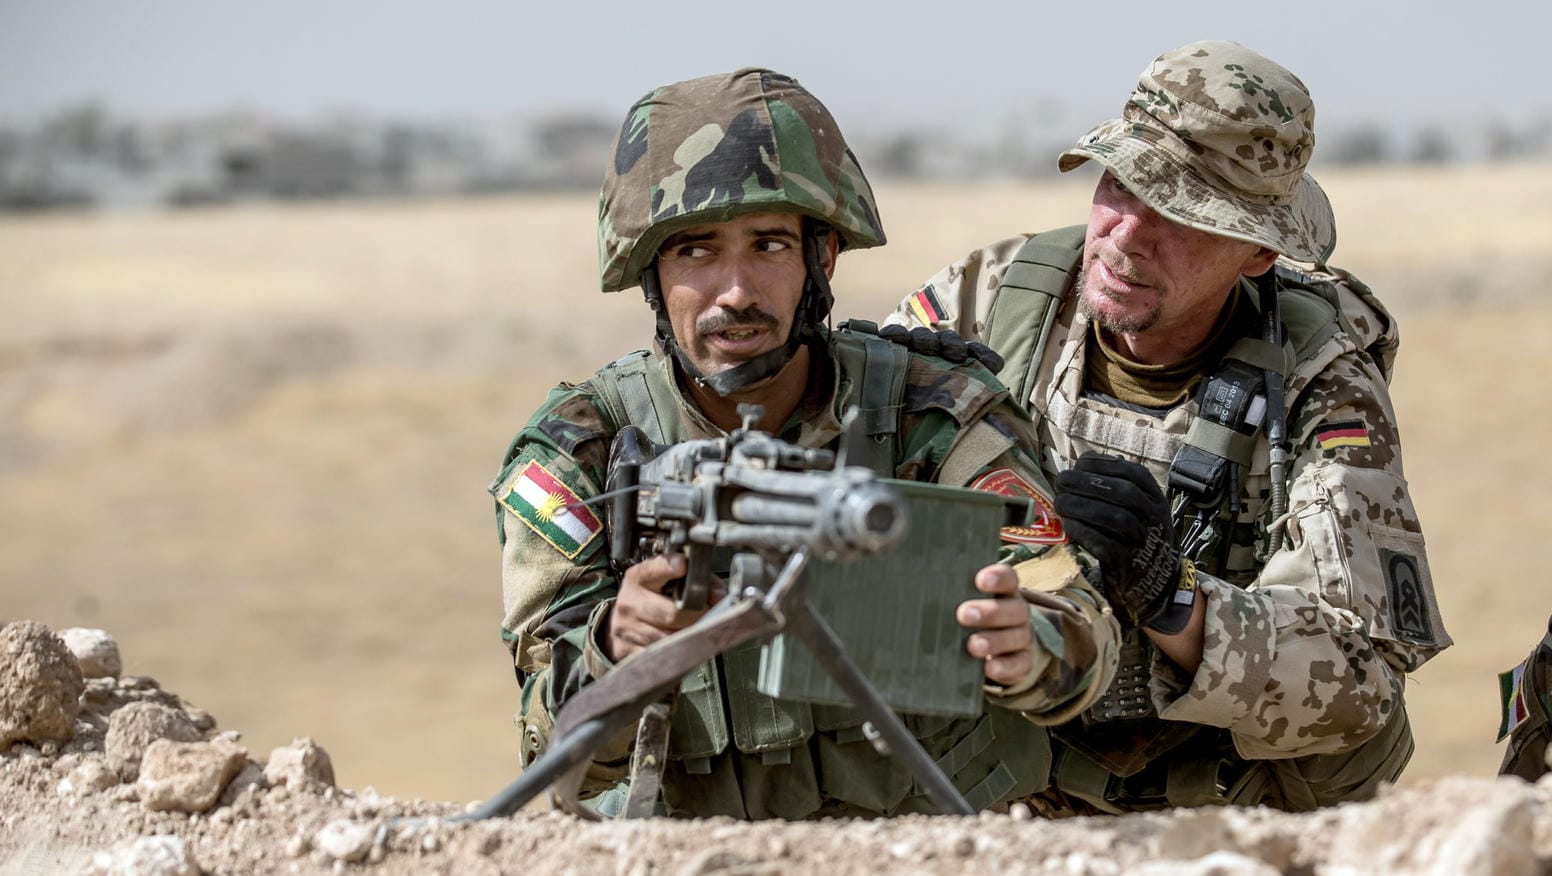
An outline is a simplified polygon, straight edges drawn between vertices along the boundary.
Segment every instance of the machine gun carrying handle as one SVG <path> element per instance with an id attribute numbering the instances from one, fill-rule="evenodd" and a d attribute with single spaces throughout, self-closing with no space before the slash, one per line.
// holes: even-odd
<path id="1" fill-rule="evenodd" d="M 617 433 L 610 450 L 610 462 L 606 492 L 614 496 L 609 501 L 609 523 L 610 557 L 615 566 L 622 569 L 634 562 L 639 534 L 636 513 L 636 490 L 639 486 L 640 466 L 656 455 L 654 444 L 642 429 L 628 424 Z"/>
<path id="2" fill-rule="evenodd" d="M 710 548 L 692 544 L 686 548 L 687 572 L 683 578 L 672 580 L 665 585 L 664 591 L 673 595 L 677 607 L 682 610 L 697 611 L 705 609 L 710 601 L 713 577 L 711 570 L 712 560 L 712 552 Z"/>
<path id="3" fill-rule="evenodd" d="M 606 492 L 610 496 L 608 513 L 610 558 L 617 569 L 622 570 L 638 560 L 641 534 L 637 514 L 638 492 L 642 465 L 656 458 L 661 450 L 639 426 L 627 425 L 617 433 L 611 446 L 609 471 Z M 673 596 L 678 608 L 686 610 L 702 610 L 709 604 L 713 581 L 711 550 L 691 543 L 685 546 L 688 567 L 686 576 L 669 582 L 664 589 L 665 594 Z"/>

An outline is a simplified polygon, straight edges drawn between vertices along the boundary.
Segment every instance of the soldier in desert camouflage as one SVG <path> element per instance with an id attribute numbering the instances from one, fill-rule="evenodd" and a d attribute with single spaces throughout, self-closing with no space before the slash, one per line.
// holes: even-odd
<path id="1" fill-rule="evenodd" d="M 599 249 L 603 292 L 641 286 L 657 320 L 658 351 L 629 354 L 578 385 L 561 384 L 518 433 L 492 486 L 503 550 L 504 634 L 522 689 L 523 762 L 528 764 L 545 748 L 554 715 L 568 699 L 628 656 L 697 620 L 661 591 L 684 572 L 684 557 L 658 556 L 617 571 L 610 562 L 602 514 L 576 503 L 600 494 L 612 439 L 627 423 L 642 427 L 658 444 L 721 436 L 739 425 L 738 401 L 763 405 L 761 429 L 807 448 L 835 447 L 842 433 L 841 416 L 853 405 L 869 410 L 877 470 L 894 477 L 1032 496 L 1043 512 L 1033 526 L 1003 530 L 1002 563 L 978 571 L 974 585 L 984 596 L 958 606 L 971 654 L 984 660 L 988 706 L 978 719 L 907 716 L 907 726 L 977 809 L 1044 789 L 1052 765 L 1043 723 L 1065 721 L 1090 706 L 1110 682 L 1119 627 L 1088 578 L 1099 574 L 1091 559 L 1067 545 L 1036 462 L 1031 422 L 984 367 L 913 354 L 872 334 L 828 329 L 829 279 L 841 250 L 881 245 L 885 240 L 870 187 L 827 110 L 794 80 L 768 70 L 748 69 L 656 88 L 631 108 L 614 147 L 600 198 Z M 756 691 L 749 652 L 731 652 L 681 685 L 672 719 L 662 801 L 670 815 L 794 818 L 932 810 L 909 774 L 872 747 L 854 710 L 772 699 Z M 626 736 L 596 755 L 584 789 L 602 811 L 618 804 L 628 772 Z"/>
<path id="2" fill-rule="evenodd" d="M 1404 701 L 1405 676 L 1451 643 L 1438 614 L 1421 528 L 1404 479 L 1396 422 L 1386 384 L 1396 346 L 1394 323 L 1364 285 L 1325 264 L 1335 245 L 1335 220 L 1327 197 L 1305 170 L 1313 149 L 1313 106 L 1305 85 L 1283 67 L 1233 42 L 1199 42 L 1165 53 L 1144 70 L 1120 117 L 1095 127 L 1059 158 L 1063 172 L 1091 160 L 1102 167 L 1087 226 L 1014 237 L 973 252 L 935 275 L 887 320 L 893 325 L 950 329 L 983 340 L 1009 360 L 1000 376 L 1036 419 L 1043 471 L 1058 489 L 1057 507 L 1072 538 L 1100 559 L 1107 598 L 1130 621 L 1116 683 L 1096 707 L 1053 733 L 1058 742 L 1056 788 L 1043 796 L 1051 811 L 1110 812 L 1226 801 L 1300 809 L 1369 795 L 1401 772 L 1414 748 Z"/>

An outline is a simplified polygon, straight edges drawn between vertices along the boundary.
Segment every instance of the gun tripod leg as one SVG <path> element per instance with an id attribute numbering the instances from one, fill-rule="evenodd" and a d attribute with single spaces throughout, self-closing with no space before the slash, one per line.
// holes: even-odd
<path id="1" fill-rule="evenodd" d="M 899 758 L 943 814 L 974 815 L 975 811 L 921 745 L 850 658 L 834 632 L 808 602 L 802 601 L 801 607 L 788 613 L 787 632 L 798 637 L 813 654 L 877 731 L 894 757 Z"/>
<path id="2" fill-rule="evenodd" d="M 639 818 L 653 815 L 667 760 L 672 694 L 668 700 L 654 703 L 647 706 L 641 717 L 631 760 L 630 781 L 623 813 L 624 818 Z"/>
<path id="3" fill-rule="evenodd" d="M 451 817 L 448 821 L 473 821 L 511 815 L 568 772 L 583 765 L 608 738 L 635 717 L 636 713 L 621 709 L 579 726 L 574 732 L 536 761 L 517 778 L 474 811 Z"/>

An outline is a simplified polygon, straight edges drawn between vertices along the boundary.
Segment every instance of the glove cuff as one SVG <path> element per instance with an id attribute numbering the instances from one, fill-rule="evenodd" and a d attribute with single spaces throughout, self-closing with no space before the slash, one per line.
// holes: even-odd
<path id="1" fill-rule="evenodd" d="M 1191 560 L 1183 558 L 1179 561 L 1179 575 L 1175 592 L 1161 613 L 1145 625 L 1149 629 L 1165 635 L 1175 635 L 1181 632 L 1189 622 L 1192 616 L 1198 592 L 1196 568 Z"/>

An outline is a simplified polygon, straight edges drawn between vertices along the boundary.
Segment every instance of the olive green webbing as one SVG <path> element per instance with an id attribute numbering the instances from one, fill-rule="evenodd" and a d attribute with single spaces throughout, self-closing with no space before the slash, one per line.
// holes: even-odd
<path id="1" fill-rule="evenodd" d="M 1021 407 L 1026 404 L 1061 302 L 1072 286 L 1080 263 L 1086 227 L 1079 225 L 1046 232 L 1030 238 L 1017 252 L 1002 275 L 997 294 L 987 318 L 985 342 L 1003 356 L 1005 364 L 999 375 Z M 1033 333 L 1023 330 L 1028 325 L 1039 325 L 1039 331 Z"/>

